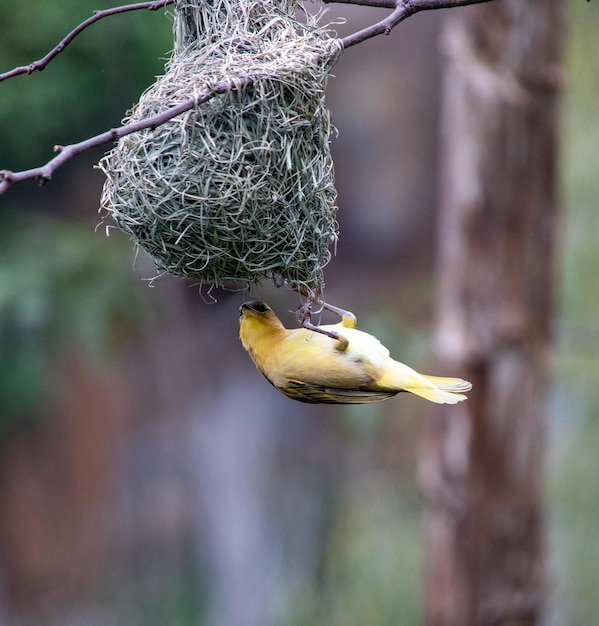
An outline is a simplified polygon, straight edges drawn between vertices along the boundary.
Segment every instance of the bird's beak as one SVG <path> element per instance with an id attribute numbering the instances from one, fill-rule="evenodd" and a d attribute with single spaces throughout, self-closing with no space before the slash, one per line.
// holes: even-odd
<path id="1" fill-rule="evenodd" d="M 239 309 L 239 316 L 240 324 L 246 317 L 247 319 L 249 313 L 250 317 L 252 312 L 256 312 L 254 308 L 250 305 L 252 304 L 247 302 L 241 305 Z"/>
<path id="2" fill-rule="evenodd" d="M 247 310 L 260 315 L 265 313 L 269 310 L 267 306 L 262 302 L 258 301 L 249 301 L 251 302 L 246 302 L 241 305 L 240 312 L 243 316 L 243 311 Z"/>

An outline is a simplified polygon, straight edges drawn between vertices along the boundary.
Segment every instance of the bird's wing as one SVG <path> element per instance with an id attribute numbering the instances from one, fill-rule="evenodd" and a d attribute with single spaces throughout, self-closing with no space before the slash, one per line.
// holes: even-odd
<path id="1" fill-rule="evenodd" d="M 289 380 L 287 384 L 283 387 L 279 387 L 280 391 L 289 397 L 295 400 L 307 403 L 324 404 L 358 404 L 378 402 L 392 397 L 398 393 L 397 391 L 371 391 L 365 390 L 330 387 L 311 384 L 296 380 Z"/>

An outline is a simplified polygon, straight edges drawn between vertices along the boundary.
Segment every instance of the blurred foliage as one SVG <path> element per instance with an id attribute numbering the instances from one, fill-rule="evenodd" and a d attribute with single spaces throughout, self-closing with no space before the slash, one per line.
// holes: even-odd
<path id="1" fill-rule="evenodd" d="M 166 561 L 177 561 L 161 565 L 161 571 L 157 571 L 150 567 L 138 572 L 134 580 L 126 573 L 122 576 L 113 576 L 106 583 L 109 588 L 108 592 L 111 603 L 116 603 L 120 617 L 119 624 L 126 626 L 198 626 L 202 624 L 202 610 L 205 609 L 206 599 L 203 595 L 203 587 L 196 564 L 193 560 L 191 550 L 182 555 L 177 548 L 170 546 L 171 551 L 178 557 L 173 560 L 172 555 Z"/>
<path id="2" fill-rule="evenodd" d="M 0 84 L 0 169 L 23 169 L 39 165 L 52 156 L 52 146 L 81 140 L 119 124 L 126 111 L 153 80 L 155 75 L 163 73 L 164 58 L 172 47 L 172 21 L 166 17 L 164 10 L 152 11 L 140 10 L 104 18 L 84 31 L 41 72 L 18 76 Z M 111 7 L 119 3 L 100 0 L 93 2 L 31 0 L 27 2 L 0 2 L 0 73 L 42 58 L 76 25 L 91 16 L 93 10 Z"/>
<path id="3" fill-rule="evenodd" d="M 131 266 L 131 246 L 119 246 L 116 237 L 107 242 L 91 229 L 38 217 L 18 220 L 3 217 L 0 228 L 0 421 L 16 420 L 30 413 L 44 400 L 50 384 L 49 370 L 52 354 L 66 341 L 77 341 L 96 353 L 106 348 L 115 317 L 131 319 L 140 309 L 137 288 L 132 288 L 130 276 L 122 268 Z M 163 58 L 172 46 L 172 23 L 163 10 L 153 12 L 142 10 L 104 18 L 84 31 L 41 72 L 18 76 L 0 84 L 0 169 L 20 169 L 39 165 L 52 156 L 52 145 L 77 141 L 119 124 L 126 111 L 163 68 Z M 23 3 L 1 3 L 0 73 L 43 57 L 73 28 L 91 15 L 93 10 L 116 6 L 107 0 L 92 3 L 70 0 L 48 3 L 40 0 Z M 8 205 L 22 214 L 28 208 L 18 189 L 7 195 Z"/>
<path id="4" fill-rule="evenodd" d="M 591 330 L 599 329 L 594 323 L 599 314 L 599 291 L 593 288 L 596 280 L 598 255 L 596 241 L 593 236 L 599 225 L 599 212 L 597 208 L 599 193 L 599 180 L 596 175 L 599 162 L 599 129 L 597 125 L 597 103 L 599 96 L 599 54 L 594 39 L 594 27 L 599 15 L 599 8 L 596 4 L 574 3 L 570 6 L 569 44 L 567 50 L 567 78 L 564 102 L 563 183 L 564 187 L 565 223 L 563 250 L 563 272 L 561 305 L 563 322 L 569 326 L 580 325 L 586 329 L 591 320 Z"/>
<path id="5" fill-rule="evenodd" d="M 389 626 L 419 624 L 423 551 L 422 540 L 421 505 L 413 488 L 400 491 L 395 483 L 378 471 L 365 473 L 349 483 L 342 494 L 327 546 L 321 587 L 316 594 L 306 594 L 303 599 L 302 610 L 293 622 L 294 626 Z"/>
<path id="6" fill-rule="evenodd" d="M 550 609 L 556 624 L 577 626 L 596 624 L 599 618 L 599 598 L 596 592 L 596 582 L 599 578 L 599 546 L 597 530 L 599 526 L 599 496 L 595 481 L 599 468 L 596 451 L 599 447 L 599 388 L 595 380 L 599 365 L 599 293 L 597 285 L 599 270 L 599 251 L 596 234 L 599 230 L 599 179 L 596 174 L 599 161 L 599 127 L 597 123 L 597 103 L 599 99 L 599 50 L 596 45 L 596 25 L 599 18 L 598 3 L 568 2 L 569 34 L 566 53 L 567 79 L 564 97 L 562 170 L 564 213 L 561 247 L 562 251 L 555 386 L 552 402 L 552 424 L 548 463 L 549 474 L 551 571 L 549 581 L 553 596 Z"/>
<path id="7" fill-rule="evenodd" d="M 52 378 L 52 366 L 56 355 L 76 344 L 98 357 L 108 357 L 114 346 L 115 332 L 120 322 L 142 327 L 145 317 L 139 280 L 134 284 L 130 273 L 122 270 L 131 264 L 130 246 L 119 245 L 117 238 L 107 239 L 88 229 L 58 220 L 45 219 L 38 216 L 34 219 L 0 220 L 0 423 L 29 416 L 46 397 Z"/>

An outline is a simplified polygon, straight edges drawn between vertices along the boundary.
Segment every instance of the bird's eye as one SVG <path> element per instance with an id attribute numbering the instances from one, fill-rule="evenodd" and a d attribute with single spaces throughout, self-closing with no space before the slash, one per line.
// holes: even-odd
<path id="1" fill-rule="evenodd" d="M 254 305 L 254 310 L 260 313 L 265 313 L 269 310 L 267 306 L 264 303 L 260 302 L 256 302 Z"/>

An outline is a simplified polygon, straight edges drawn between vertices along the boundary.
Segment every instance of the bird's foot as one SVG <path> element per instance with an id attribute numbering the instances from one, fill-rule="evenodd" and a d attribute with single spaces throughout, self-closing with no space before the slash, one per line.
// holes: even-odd
<path id="1" fill-rule="evenodd" d="M 295 313 L 296 318 L 301 325 L 305 326 L 306 323 L 310 323 L 312 312 L 312 304 L 310 301 L 306 301 L 306 302 L 299 306 Z"/>
<path id="2" fill-rule="evenodd" d="M 297 286 L 294 290 L 302 296 L 306 298 L 306 302 L 299 307 L 296 312 L 296 317 L 303 326 L 305 320 L 310 320 L 312 312 L 312 305 L 315 304 L 340 316 L 342 320 L 342 325 L 347 328 L 355 328 L 357 325 L 357 318 L 353 313 L 349 311 L 330 304 L 321 300 L 320 296 L 322 292 L 319 288 L 317 292 L 309 292 Z"/>
<path id="3" fill-rule="evenodd" d="M 304 328 L 314 332 L 322 334 L 331 338 L 337 341 L 337 344 L 335 345 L 335 349 L 343 353 L 349 347 L 349 342 L 346 338 L 335 331 L 331 331 L 317 326 L 308 321 L 307 321 L 302 324 Z"/>
<path id="4" fill-rule="evenodd" d="M 341 317 L 343 326 L 349 328 L 355 328 L 357 324 L 357 317 L 351 312 L 340 308 L 325 302 L 322 303 L 324 308 L 330 311 L 335 313 Z"/>
<path id="5" fill-rule="evenodd" d="M 311 302 L 306 302 L 296 310 L 296 317 L 302 326 L 310 331 L 325 335 L 337 341 L 336 349 L 342 352 L 346 350 L 349 344 L 347 339 L 335 331 L 331 331 L 312 324 L 311 319 Z"/>

